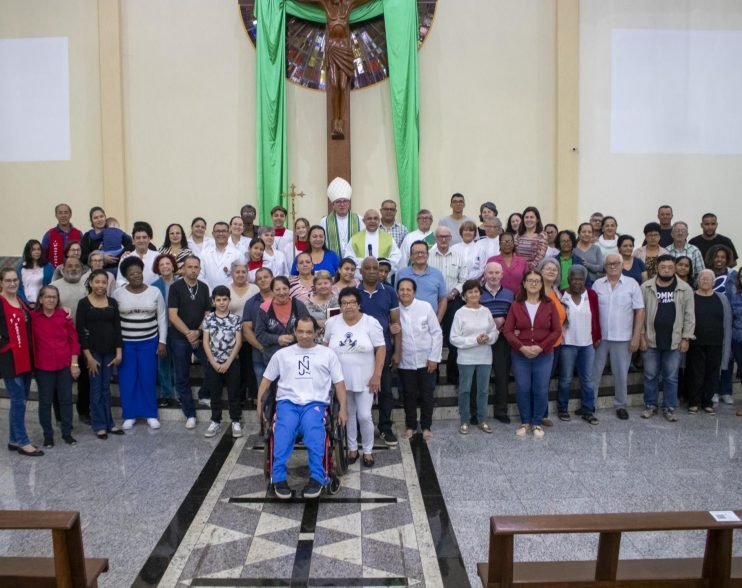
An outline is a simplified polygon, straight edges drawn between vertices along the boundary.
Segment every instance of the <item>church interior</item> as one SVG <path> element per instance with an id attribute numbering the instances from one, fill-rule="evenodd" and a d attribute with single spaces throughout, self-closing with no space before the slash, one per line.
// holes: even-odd
<path id="1" fill-rule="evenodd" d="M 401 122 L 381 15 L 350 24 L 356 77 L 344 107 L 345 137 L 333 140 L 330 76 L 316 50 L 329 42 L 324 25 L 291 14 L 302 0 L 0 0 L 0 130 L 0 190 L 0 209 L 7 222 L 0 234 L 0 268 L 19 262 L 25 243 L 53 227 L 55 205 L 66 202 L 76 228 L 89 229 L 88 210 L 100 205 L 128 231 L 135 221 L 147 220 L 159 245 L 170 222 L 189 227 L 194 217 L 227 222 L 246 204 L 257 207 L 258 224 L 269 224 L 271 207 L 281 205 L 316 224 L 328 212 L 327 185 L 338 174 L 352 183 L 352 211 L 361 214 L 391 198 L 410 231 L 421 208 L 431 212 L 434 226 L 449 213 L 452 193 L 466 196 L 466 214 L 476 218 L 480 203 L 495 202 L 503 225 L 510 213 L 535 205 L 544 221 L 574 230 L 596 211 L 618 218 L 619 232 L 638 236 L 665 203 L 695 236 L 707 211 L 717 215 L 720 232 L 742 245 L 742 223 L 737 222 L 742 168 L 742 5 L 738 0 L 371 0 L 381 11 L 416 3 L 416 110 Z M 405 415 L 397 374 L 393 375 L 395 446 L 375 437 L 373 468 L 357 460 L 339 477 L 339 488 L 315 498 L 277 499 L 266 477 L 266 440 L 253 404 L 242 411 L 244 437 L 223 433 L 204 439 L 210 410 L 198 405 L 194 430 L 176 405 L 158 409 L 158 429 L 140 423 L 103 443 L 75 413 L 75 446 L 58 442 L 39 459 L 21 458 L 11 442 L 0 458 L 0 579 L 7 559 L 61 557 L 51 518 L 26 524 L 16 511 L 77 511 L 85 557 L 108 560 L 96 583 L 101 587 L 276 586 L 512 586 L 515 579 L 543 586 L 616 585 L 616 569 L 635 572 L 644 585 L 742 586 L 742 454 L 740 365 L 733 369 L 732 403 L 717 403 L 714 414 L 678 412 L 677 422 L 640 416 L 644 406 L 642 369 L 632 364 L 628 377 L 628 421 L 615 417 L 611 367 L 595 385 L 597 427 L 577 418 L 555 422 L 543 439 L 519 436 L 515 380 L 509 379 L 507 423 L 492 420 L 492 434 L 460 431 L 456 384 L 446 376 L 445 348 L 433 402 L 431 438 L 403 438 Z M 257 54 L 267 21 L 287 6 L 287 29 L 283 108 L 284 157 L 277 165 L 266 147 L 263 113 L 265 69 Z M 306 446 L 299 443 L 288 462 L 288 484 L 299 489 L 309 477 Z M 41 441 L 38 385 L 33 382 L 25 410 L 30 440 Z M 0 380 L 0 437 L 9 434 L 12 395 Z M 416 168 L 411 173 L 397 133 L 409 123 Z M 48 585 L 12 580 L 6 586 L 96 584 L 52 582 L 68 572 L 50 568 Z M 123 419 L 118 382 L 113 380 L 112 417 Z M 499 516 L 502 526 L 529 518 L 534 528 L 494 531 Z M 557 414 L 557 377 L 549 382 L 549 414 Z M 580 407 L 578 379 L 572 383 L 568 413 Z M 189 384 L 196 398 L 202 379 L 194 366 Z M 704 577 L 704 584 L 683 583 L 688 573 Z"/>

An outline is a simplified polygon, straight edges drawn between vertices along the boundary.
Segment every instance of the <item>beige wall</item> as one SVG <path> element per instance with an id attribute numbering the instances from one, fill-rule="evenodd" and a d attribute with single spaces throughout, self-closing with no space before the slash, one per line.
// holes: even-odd
<path id="1" fill-rule="evenodd" d="M 97 5 L 89 0 L 66 0 L 63 7 L 55 0 L 0 0 L 0 38 L 43 37 L 69 37 L 71 157 L 70 161 L 0 163 L 0 200 L 4 227 L 0 234 L 0 255 L 20 255 L 24 242 L 30 238 L 40 238 L 47 229 L 55 224 L 52 207 L 59 202 L 67 202 L 73 207 L 73 223 L 82 228 L 87 227 L 87 211 L 92 204 L 99 202 L 102 188 L 100 113 L 100 89 L 98 57 Z"/>
<path id="2" fill-rule="evenodd" d="M 255 54 L 245 32 L 234 0 L 127 0 L 121 3 L 121 47 L 126 204 L 126 227 L 138 218 L 152 221 L 158 242 L 167 222 L 187 223 L 199 213 L 211 222 L 234 214 L 242 203 L 255 201 L 254 108 Z M 555 3 L 536 0 L 515 3 L 505 0 L 441 0 L 433 28 L 420 55 L 421 103 L 421 188 L 423 205 L 432 209 L 437 219 L 447 213 L 450 193 L 461 190 L 473 205 L 487 199 L 495 201 L 503 214 L 535 202 L 548 217 L 554 214 L 555 59 Z M 0 234 L 0 254 L 15 254 L 29 235 L 38 235 L 52 224 L 51 205 L 61 199 L 72 202 L 77 226 L 88 226 L 83 214 L 90 205 L 102 203 L 97 4 L 90 1 L 65 2 L 64 11 L 52 2 L 0 0 L 3 10 L 0 37 L 63 35 L 70 36 L 73 161 L 57 163 L 0 164 L 0 187 L 4 196 L 24 197 L 4 208 L 16 220 L 17 231 Z M 397 193 L 388 83 L 382 83 L 352 95 L 354 209 L 361 211 Z M 287 92 L 290 180 L 309 195 L 297 203 L 298 213 L 317 220 L 325 210 L 326 157 L 324 141 L 325 95 L 289 84 Z M 29 200 L 41 214 L 26 215 Z"/>
<path id="3" fill-rule="evenodd" d="M 631 233 L 638 237 L 645 222 L 655 220 L 658 204 L 668 203 L 673 206 L 676 220 L 689 222 L 691 235 L 699 234 L 700 215 L 710 210 L 718 215 L 720 224 L 719 231 L 731 237 L 738 245 L 742 244 L 742 225 L 733 221 L 740 201 L 742 181 L 742 155 L 636 155 L 614 154 L 610 153 L 611 29 L 618 28 L 742 29 L 742 3 L 736 0 L 689 0 L 679 3 L 672 0 L 583 0 L 581 4 L 580 139 L 580 212 L 584 220 L 596 209 L 619 218 L 619 232 Z"/>

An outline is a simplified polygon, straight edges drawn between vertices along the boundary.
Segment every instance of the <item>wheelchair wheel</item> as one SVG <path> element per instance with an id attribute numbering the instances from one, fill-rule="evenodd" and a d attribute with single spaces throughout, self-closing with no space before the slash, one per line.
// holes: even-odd
<path id="1" fill-rule="evenodd" d="M 332 476 L 327 488 L 330 495 L 334 495 L 338 493 L 341 485 L 340 480 L 337 476 Z"/>
<path id="2" fill-rule="evenodd" d="M 348 471 L 348 463 L 346 447 L 346 428 L 338 423 L 335 428 L 334 435 L 334 461 L 338 475 L 342 475 Z"/>

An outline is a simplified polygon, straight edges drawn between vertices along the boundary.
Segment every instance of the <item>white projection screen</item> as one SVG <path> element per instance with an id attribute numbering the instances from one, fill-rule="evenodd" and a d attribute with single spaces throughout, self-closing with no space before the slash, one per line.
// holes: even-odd
<path id="1" fill-rule="evenodd" d="M 614 29 L 612 33 L 611 86 L 611 152 L 621 154 L 742 154 L 742 31 L 730 30 Z"/>
<path id="2" fill-rule="evenodd" d="M 50 37 L 46 38 L 26 38 L 0 39 L 0 162 L 21 162 L 69 160 L 71 156 L 70 135 L 70 115 L 68 37 Z"/>

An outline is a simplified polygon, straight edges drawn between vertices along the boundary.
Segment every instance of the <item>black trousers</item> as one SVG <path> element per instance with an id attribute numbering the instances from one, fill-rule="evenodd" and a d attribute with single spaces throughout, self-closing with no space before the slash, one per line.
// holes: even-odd
<path id="1" fill-rule="evenodd" d="M 420 406 L 420 414 L 419 425 L 424 430 L 430 430 L 432 422 L 436 373 L 429 374 L 426 367 L 417 369 L 400 369 L 399 373 L 404 383 L 405 392 L 404 397 L 405 418 L 406 428 L 414 431 L 418 428 L 417 409 Z"/>
<path id="2" fill-rule="evenodd" d="M 443 334 L 443 345 L 448 348 L 448 355 L 446 361 L 446 379 L 449 384 L 458 384 L 458 379 L 457 348 L 450 343 L 450 333 L 455 313 L 463 306 L 462 298 L 458 296 L 452 300 L 449 300 L 446 311 L 441 322 L 441 326 Z"/>
<path id="3" fill-rule="evenodd" d="M 232 422 L 240 422 L 242 414 L 240 392 L 240 375 L 239 362 L 235 359 L 225 373 L 217 373 L 211 365 L 207 363 L 205 367 L 205 377 L 208 388 L 211 394 L 211 420 L 218 423 L 222 421 L 222 391 L 224 386 L 226 386 L 228 399 L 229 415 Z"/>
<path id="4" fill-rule="evenodd" d="M 378 409 L 379 417 L 378 428 L 380 432 L 392 432 L 392 411 L 395 404 L 395 400 L 392 391 L 392 384 L 391 363 L 390 358 L 391 350 L 387 348 L 387 356 L 385 359 L 385 364 L 381 375 L 380 390 L 378 396 Z"/>
<path id="5" fill-rule="evenodd" d="M 704 408 L 713 406 L 712 398 L 717 389 L 720 373 L 723 348 L 719 346 L 698 345 L 691 341 L 686 358 L 686 369 L 689 370 L 690 380 L 688 405 Z"/>
<path id="6" fill-rule="evenodd" d="M 492 345 L 494 382 L 494 413 L 495 417 L 502 416 L 507 416 L 508 408 L 507 400 L 508 394 L 509 377 L 511 369 L 511 348 L 504 336 L 500 334 L 496 342 Z"/>
<path id="7" fill-rule="evenodd" d="M 76 408 L 79 416 L 90 416 L 90 383 L 89 374 L 86 361 L 84 356 L 81 352 L 78 357 L 78 362 L 80 370 L 80 375 L 77 380 L 77 395 Z"/>

